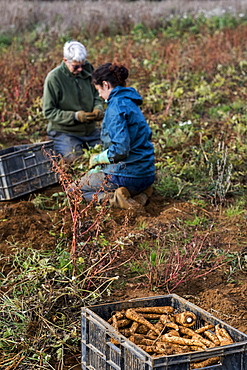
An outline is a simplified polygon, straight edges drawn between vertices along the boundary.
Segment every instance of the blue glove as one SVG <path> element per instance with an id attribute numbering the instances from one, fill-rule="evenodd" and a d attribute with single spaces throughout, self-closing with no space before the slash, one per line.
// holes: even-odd
<path id="1" fill-rule="evenodd" d="M 108 150 L 106 150 L 98 154 L 94 154 L 90 157 L 89 164 L 89 169 L 93 168 L 94 167 L 99 164 L 108 164 L 110 163 L 109 159 L 107 155 Z"/>

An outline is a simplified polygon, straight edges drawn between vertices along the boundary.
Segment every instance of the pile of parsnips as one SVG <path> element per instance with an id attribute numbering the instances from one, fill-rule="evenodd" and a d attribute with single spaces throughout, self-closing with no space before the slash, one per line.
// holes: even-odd
<path id="1" fill-rule="evenodd" d="M 160 356 L 171 355 L 196 351 L 202 351 L 208 348 L 232 344 L 233 340 L 227 331 L 219 325 L 208 324 L 202 327 L 193 330 L 191 327 L 197 327 L 197 318 L 194 313 L 187 311 L 176 313 L 174 308 L 170 306 L 165 306 L 161 307 L 145 307 L 131 308 L 115 312 L 108 321 L 112 326 L 131 341 L 153 356 Z M 190 369 L 196 369 L 202 367 L 213 365 L 219 361 L 219 357 L 214 357 L 203 361 L 191 364 Z M 111 340 L 116 345 L 120 344 L 117 341 Z"/>

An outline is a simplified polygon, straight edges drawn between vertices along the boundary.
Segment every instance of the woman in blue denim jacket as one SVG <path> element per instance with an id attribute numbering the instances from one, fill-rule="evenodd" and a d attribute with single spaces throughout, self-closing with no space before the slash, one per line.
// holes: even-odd
<path id="1" fill-rule="evenodd" d="M 99 201 L 103 199 L 107 193 L 112 206 L 123 208 L 136 207 L 138 199 L 143 206 L 152 192 L 151 187 L 155 179 L 154 149 L 151 139 L 152 133 L 139 106 L 142 104 L 142 98 L 134 88 L 130 87 L 126 87 L 126 81 L 128 77 L 128 70 L 122 65 L 115 65 L 110 62 L 101 66 L 93 72 L 92 77 L 94 86 L 99 91 L 99 96 L 105 100 L 107 107 L 102 125 L 101 138 L 103 145 L 103 150 L 101 153 L 92 155 L 89 162 L 89 172 L 80 180 L 80 187 L 83 192 L 83 196 L 86 201 L 90 201 L 95 193 Z"/>

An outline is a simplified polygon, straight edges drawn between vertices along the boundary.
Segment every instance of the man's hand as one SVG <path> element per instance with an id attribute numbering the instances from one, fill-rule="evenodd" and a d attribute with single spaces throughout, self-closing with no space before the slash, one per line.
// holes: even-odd
<path id="1" fill-rule="evenodd" d="M 95 115 L 95 120 L 98 121 L 102 120 L 104 116 L 104 114 L 102 110 L 98 109 L 94 109 L 93 112 Z"/>
<path id="2" fill-rule="evenodd" d="M 90 114 L 82 110 L 81 111 L 77 111 L 75 114 L 75 119 L 83 123 L 88 123 L 88 122 L 90 118 L 88 118 L 88 114 Z"/>
<path id="3" fill-rule="evenodd" d="M 89 113 L 87 113 L 87 116 L 89 120 L 101 121 L 103 119 L 104 115 L 103 111 L 102 111 L 99 109 L 94 109 L 93 112 Z"/>

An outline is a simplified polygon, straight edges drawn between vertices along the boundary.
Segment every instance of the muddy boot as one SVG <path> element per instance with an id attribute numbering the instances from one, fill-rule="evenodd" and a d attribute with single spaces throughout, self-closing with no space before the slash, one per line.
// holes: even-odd
<path id="1" fill-rule="evenodd" d="M 151 185 L 150 187 L 144 190 L 144 191 L 137 195 L 133 197 L 133 201 L 134 200 L 140 204 L 141 206 L 145 206 L 148 200 L 151 196 L 153 192 L 153 188 Z"/>
<path id="2" fill-rule="evenodd" d="M 129 209 L 136 209 L 140 208 L 140 204 L 136 202 L 136 201 L 132 199 L 130 194 L 126 187 L 121 187 L 117 189 L 116 189 L 112 198 L 109 199 L 110 206 L 114 208 Z"/>

